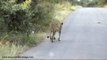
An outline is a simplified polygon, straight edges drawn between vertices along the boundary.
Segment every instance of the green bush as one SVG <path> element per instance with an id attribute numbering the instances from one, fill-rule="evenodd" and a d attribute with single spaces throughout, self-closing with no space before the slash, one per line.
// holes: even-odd
<path id="1" fill-rule="evenodd" d="M 2 41 L 7 42 L 5 41 L 10 42 L 8 45 L 8 46 L 4 44 L 3 46 L 0 46 L 1 49 L 0 50 L 1 53 L 0 54 L 0 56 L 7 55 L 15 55 L 19 53 L 19 51 L 23 51 L 23 48 L 24 50 L 26 46 L 34 46 L 42 41 L 47 35 L 46 36 L 46 31 L 50 29 L 48 29 L 49 27 L 49 23 L 54 19 L 63 20 L 65 16 L 69 13 L 71 9 L 71 5 L 68 1 L 58 0 L 0 0 L 0 42 Z M 31 32 L 34 31 L 34 33 Z M 13 54 L 12 52 L 13 50 Z"/>

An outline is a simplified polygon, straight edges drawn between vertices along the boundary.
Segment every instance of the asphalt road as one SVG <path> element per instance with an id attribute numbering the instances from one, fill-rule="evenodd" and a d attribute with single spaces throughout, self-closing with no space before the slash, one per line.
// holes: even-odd
<path id="1" fill-rule="evenodd" d="M 77 10 L 72 14 L 71 14 L 65 19 L 62 31 L 61 40 L 60 42 L 56 41 L 53 43 L 51 43 L 49 39 L 44 40 L 44 42 L 43 42 L 39 45 L 31 49 L 30 49 L 21 55 L 26 56 L 33 56 L 33 59 L 107 59 L 107 9 L 103 8 L 82 8 Z"/>

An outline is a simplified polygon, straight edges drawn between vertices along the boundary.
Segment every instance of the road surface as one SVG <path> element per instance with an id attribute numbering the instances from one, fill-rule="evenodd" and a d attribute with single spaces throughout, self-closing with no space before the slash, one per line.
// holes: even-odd
<path id="1" fill-rule="evenodd" d="M 44 40 L 44 42 L 43 42 L 39 45 L 29 50 L 22 54 L 22 56 L 30 56 L 34 57 L 31 59 L 107 59 L 107 9 L 103 8 L 82 8 L 77 10 L 71 14 L 65 19 L 62 31 L 61 40 L 60 42 L 56 41 L 53 43 L 51 43 L 49 39 Z"/>

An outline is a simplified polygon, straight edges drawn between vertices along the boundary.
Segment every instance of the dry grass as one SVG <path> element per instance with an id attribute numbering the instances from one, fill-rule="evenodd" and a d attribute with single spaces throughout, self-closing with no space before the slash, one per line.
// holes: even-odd
<path id="1" fill-rule="evenodd" d="M 54 14 L 53 18 L 62 22 L 63 22 L 65 17 L 68 15 L 70 15 L 68 14 L 72 12 L 72 7 L 70 3 L 68 2 L 63 2 L 61 3 L 55 4 L 54 13 Z"/>
<path id="2" fill-rule="evenodd" d="M 31 34 L 29 39 L 29 44 L 27 44 L 22 46 L 22 45 L 18 45 L 17 46 L 15 44 L 12 44 L 10 45 L 10 43 L 8 43 L 8 41 L 4 44 L 2 42 L 0 42 L 0 59 L 5 59 L 5 58 L 2 58 L 3 56 L 16 56 L 24 52 L 24 51 L 28 50 L 30 48 L 33 46 L 37 45 L 39 43 L 44 40 L 43 39 L 46 37 L 46 33 L 43 32 L 39 32 L 38 34 Z M 30 44 L 30 45 L 29 44 Z M 28 46 L 29 45 L 29 46 Z M 11 59 L 10 59 L 11 60 Z"/>
<path id="3" fill-rule="evenodd" d="M 21 53 L 26 49 L 29 47 L 25 46 L 21 46 L 19 45 L 17 46 L 13 44 L 11 46 L 7 45 L 1 45 L 0 48 L 0 59 L 9 59 L 7 58 L 2 58 L 5 56 L 16 56 Z"/>

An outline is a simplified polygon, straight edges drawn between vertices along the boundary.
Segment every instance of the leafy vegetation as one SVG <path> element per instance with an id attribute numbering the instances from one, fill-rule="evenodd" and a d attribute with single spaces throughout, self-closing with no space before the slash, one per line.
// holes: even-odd
<path id="1" fill-rule="evenodd" d="M 25 49 L 29 47 L 34 46 L 40 42 L 46 37 L 46 33 L 48 30 L 49 24 L 53 18 L 54 19 L 63 20 L 64 17 L 68 15 L 67 14 L 71 12 L 72 8 L 71 7 L 71 3 L 67 2 L 69 1 L 55 0 L 56 1 L 50 0 L 0 0 L 0 56 L 16 55 L 20 53 L 25 50 Z"/>
<path id="2" fill-rule="evenodd" d="M 77 8 L 78 6 L 89 7 L 93 7 L 97 6 L 98 7 L 105 6 L 107 3 L 107 1 L 105 0 L 0 0 L 0 56 L 6 55 L 10 54 L 8 55 L 14 55 L 18 54 L 19 51 L 19 54 L 21 50 L 21 52 L 30 46 L 36 45 L 38 43 L 42 41 L 45 36 L 46 38 L 46 32 L 48 31 L 49 23 L 52 21 L 50 20 L 56 19 L 62 21 L 63 21 L 66 16 L 71 12 Z M 10 52 L 13 51 L 14 53 Z"/>

